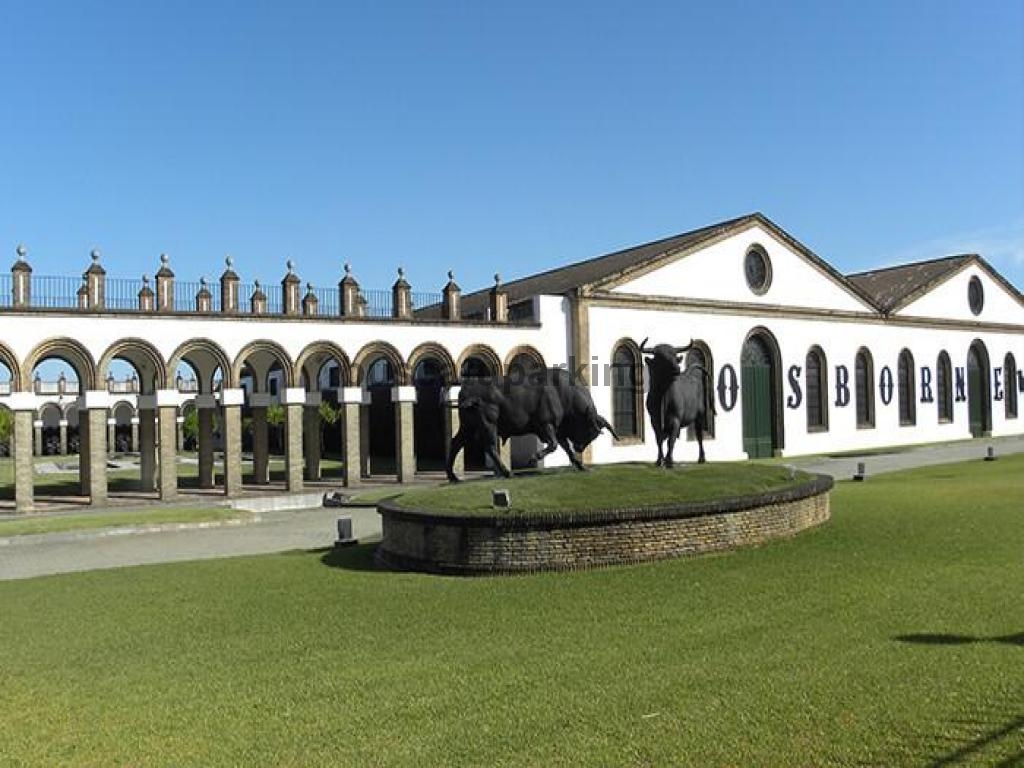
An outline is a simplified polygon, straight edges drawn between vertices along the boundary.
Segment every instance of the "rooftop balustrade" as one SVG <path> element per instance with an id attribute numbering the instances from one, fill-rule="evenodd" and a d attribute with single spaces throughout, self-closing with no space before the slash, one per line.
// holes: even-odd
<path id="1" fill-rule="evenodd" d="M 346 263 L 344 279 L 333 287 L 315 286 L 308 282 L 303 288 L 289 260 L 287 273 L 281 281 L 243 281 L 234 270 L 232 258 L 226 259 L 227 267 L 217 283 L 203 279 L 196 281 L 176 281 L 167 255 L 160 256 L 161 264 L 152 281 L 147 274 L 137 278 L 110 277 L 102 266 L 98 249 L 91 252 L 92 263 L 81 277 L 68 276 L 34 275 L 26 259 L 27 250 L 21 245 L 17 250 L 18 257 L 9 274 L 0 275 L 0 309 L 21 310 L 41 309 L 143 314 L 213 314 L 287 316 L 312 316 L 328 318 L 414 319 L 422 310 L 431 309 L 423 315 L 432 321 L 461 319 L 458 287 L 448 272 L 449 280 L 443 291 L 412 291 L 400 267 L 398 279 L 390 289 L 365 289 L 360 287 Z M 486 313 L 495 322 L 508 322 L 508 315 Z"/>

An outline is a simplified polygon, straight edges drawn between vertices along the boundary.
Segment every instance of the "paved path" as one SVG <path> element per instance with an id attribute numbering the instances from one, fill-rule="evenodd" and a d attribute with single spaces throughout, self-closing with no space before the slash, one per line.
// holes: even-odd
<path id="1" fill-rule="evenodd" d="M 86 532 L 12 537 L 9 544 L 0 547 L 0 580 L 26 578 L 42 575 L 144 564 L 257 554 L 299 549 L 314 549 L 332 545 L 336 537 L 336 519 L 341 514 L 352 515 L 355 538 L 370 541 L 381 536 L 380 520 L 373 507 L 357 508 L 322 508 L 262 513 L 260 522 L 237 526 L 134 533 Z M 852 478 L 858 461 L 865 461 L 868 476 L 920 466 L 955 462 L 983 458 L 987 445 L 993 445 L 997 455 L 1024 452 L 1024 436 L 970 441 L 945 445 L 916 448 L 878 455 L 794 458 L 786 462 L 801 469 L 828 474 L 840 479 Z"/>

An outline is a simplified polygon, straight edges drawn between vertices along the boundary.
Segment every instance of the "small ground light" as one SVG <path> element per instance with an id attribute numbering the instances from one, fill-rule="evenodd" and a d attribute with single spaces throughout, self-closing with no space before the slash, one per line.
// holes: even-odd
<path id="1" fill-rule="evenodd" d="M 340 547 L 353 545 L 357 543 L 357 539 L 353 538 L 353 528 L 351 516 L 346 515 L 337 518 L 337 533 L 338 537 L 335 543 L 335 547 Z"/>
<path id="2" fill-rule="evenodd" d="M 857 470 L 853 477 L 853 481 L 865 481 L 866 475 L 865 462 L 857 462 Z"/>
<path id="3" fill-rule="evenodd" d="M 511 501 L 510 494 L 507 489 L 494 489 L 492 492 L 492 507 L 497 508 L 506 508 L 510 507 Z"/>
<path id="4" fill-rule="evenodd" d="M 988 446 L 986 450 L 985 461 L 994 461 L 996 458 L 993 446 Z"/>

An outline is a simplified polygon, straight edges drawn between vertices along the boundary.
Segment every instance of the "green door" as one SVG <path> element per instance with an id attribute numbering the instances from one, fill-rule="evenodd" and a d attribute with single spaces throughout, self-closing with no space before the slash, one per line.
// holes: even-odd
<path id="1" fill-rule="evenodd" d="M 741 386 L 743 417 L 743 447 L 750 458 L 772 457 L 774 449 L 772 415 L 772 371 L 770 354 L 764 342 L 756 337 L 752 337 L 743 347 L 741 371 Z"/>
<path id="2" fill-rule="evenodd" d="M 989 428 L 987 406 L 988 388 L 981 357 L 976 348 L 972 346 L 968 355 L 967 373 L 969 420 L 969 426 L 972 437 L 982 437 Z"/>

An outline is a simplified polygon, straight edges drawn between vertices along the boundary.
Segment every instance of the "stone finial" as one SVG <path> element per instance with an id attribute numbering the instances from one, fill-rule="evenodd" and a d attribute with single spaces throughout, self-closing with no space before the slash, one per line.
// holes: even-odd
<path id="1" fill-rule="evenodd" d="M 149 279 L 148 275 L 144 274 L 142 276 L 142 280 L 144 288 L 148 288 L 149 286 Z"/>
<path id="2" fill-rule="evenodd" d="M 23 244 L 19 244 L 16 248 L 16 253 L 18 257 L 18 262 L 25 262 L 25 257 L 28 253 L 27 249 Z"/>
<path id="3" fill-rule="evenodd" d="M 397 270 L 398 277 L 401 279 L 405 278 L 404 277 L 404 268 L 400 265 Z"/>
<path id="4" fill-rule="evenodd" d="M 225 264 L 228 269 L 233 269 L 234 260 L 232 256 L 228 255 L 225 258 Z"/>
<path id="5" fill-rule="evenodd" d="M 256 292 L 260 292 L 261 286 L 260 282 L 257 278 L 255 281 L 254 279 L 254 287 Z"/>
<path id="6" fill-rule="evenodd" d="M 201 289 L 207 289 L 207 281 L 205 277 L 200 277 L 199 281 L 201 286 Z"/>
<path id="7" fill-rule="evenodd" d="M 344 271 L 346 276 L 347 276 L 351 275 L 352 269 L 351 264 L 345 261 L 344 266 Z"/>
<path id="8" fill-rule="evenodd" d="M 500 288 L 501 284 L 501 277 L 499 273 L 495 273 L 494 278 L 495 288 Z"/>
<path id="9" fill-rule="evenodd" d="M 167 266 L 169 263 L 169 256 L 165 253 L 161 253 L 160 257 L 160 261 L 162 266 Z"/>
<path id="10" fill-rule="evenodd" d="M 102 254 L 98 248 L 93 248 L 90 254 L 91 259 L 94 263 L 98 263 Z"/>
<path id="11" fill-rule="evenodd" d="M 286 262 L 286 266 L 288 274 L 294 274 L 294 270 L 295 264 L 293 260 L 289 259 Z"/>

